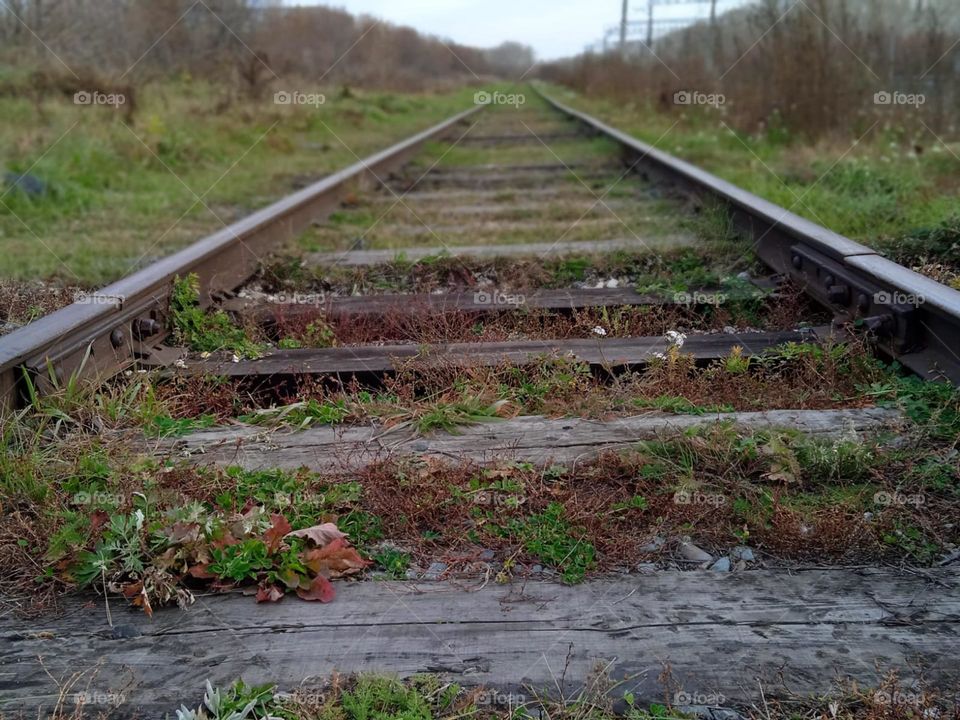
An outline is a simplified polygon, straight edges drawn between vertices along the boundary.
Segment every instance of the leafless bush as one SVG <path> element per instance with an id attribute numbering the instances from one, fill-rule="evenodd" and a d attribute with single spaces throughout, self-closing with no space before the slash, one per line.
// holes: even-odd
<path id="1" fill-rule="evenodd" d="M 960 9 L 954 0 L 809 0 L 804 4 L 787 0 L 762 0 L 720 17 L 714 25 L 704 22 L 660 38 L 651 49 L 633 47 L 629 53 L 586 54 L 570 61 L 551 64 L 541 70 L 542 76 L 571 86 L 584 93 L 626 101 L 646 101 L 664 111 L 678 113 L 690 110 L 677 100 L 677 93 L 696 92 L 724 97 L 720 109 L 726 122 L 746 131 L 762 130 L 773 124 L 811 137 L 849 128 L 860 134 L 878 122 L 893 127 L 924 123 L 940 132 L 953 133 L 959 99 L 955 79 L 960 66 L 960 47 L 953 46 L 960 28 Z"/>
<path id="2" fill-rule="evenodd" d="M 344 11 L 323 7 L 284 7 L 276 0 L 206 0 L 198 4 L 187 0 L 58 0 L 11 0 L 0 4 L 0 60 L 15 66 L 41 66 L 78 79 L 95 67 L 97 76 L 120 82 L 142 83 L 156 78 L 182 75 L 234 83 L 241 91 L 252 96 L 261 96 L 269 85 L 298 81 L 410 90 L 423 89 L 436 82 L 469 80 L 490 75 L 520 75 L 533 64 L 532 50 L 511 42 L 491 51 L 465 47 L 368 17 L 355 17 Z"/>

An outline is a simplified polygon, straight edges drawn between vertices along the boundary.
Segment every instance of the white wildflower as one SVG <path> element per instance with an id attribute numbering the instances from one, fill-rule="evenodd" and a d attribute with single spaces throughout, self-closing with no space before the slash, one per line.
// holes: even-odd
<path id="1" fill-rule="evenodd" d="M 186 363 L 182 358 L 178 358 L 174 363 L 175 367 L 182 369 L 186 369 L 187 366 Z"/>
<path id="2" fill-rule="evenodd" d="M 664 360 L 666 359 L 666 355 L 660 352 L 654 352 L 652 355 L 655 359 Z"/>
<path id="3" fill-rule="evenodd" d="M 684 334 L 674 330 L 670 330 L 663 336 L 670 344 L 678 349 L 682 348 L 687 338 L 688 337 Z"/>
<path id="4" fill-rule="evenodd" d="M 593 334 L 603 337 L 607 335 L 607 330 L 600 326 L 597 326 L 592 330 Z"/>

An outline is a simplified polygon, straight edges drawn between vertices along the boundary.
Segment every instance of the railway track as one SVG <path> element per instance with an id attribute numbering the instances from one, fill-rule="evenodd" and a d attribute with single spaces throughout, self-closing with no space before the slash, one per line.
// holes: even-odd
<path id="1" fill-rule="evenodd" d="M 137 696 L 126 712 L 167 710 L 197 676 L 295 685 L 306 676 L 341 671 L 429 672 L 498 687 L 553 686 L 564 666 L 584 683 L 596 661 L 610 657 L 614 675 L 650 701 L 663 699 L 663 661 L 672 666 L 679 687 L 711 694 L 730 707 L 757 702 L 757 677 L 767 693 L 823 694 L 837 675 L 867 686 L 919 659 L 918 674 L 944 688 L 960 681 L 954 662 L 960 580 L 949 559 L 908 575 L 880 564 L 853 572 L 848 554 L 866 547 L 874 512 L 785 524 L 775 512 L 751 532 L 770 548 L 766 565 L 754 566 L 752 551 L 706 552 L 688 536 L 703 533 L 713 548 L 750 539 L 748 511 L 734 502 L 733 526 L 714 527 L 710 507 L 684 516 L 669 537 L 662 517 L 712 502 L 697 473 L 712 461 L 725 478 L 768 458 L 762 481 L 812 493 L 818 482 L 801 480 L 801 464 L 771 432 L 824 441 L 833 459 L 803 460 L 813 468 L 838 467 L 839 481 L 879 453 L 880 442 L 916 419 L 883 405 L 870 355 L 893 359 L 922 378 L 960 383 L 960 293 L 903 268 L 873 252 L 546 97 L 531 98 L 525 107 L 472 109 L 324 180 L 66 309 L 0 339 L 0 389 L 8 410 L 28 402 L 27 386 L 52 394 L 70 377 L 100 382 L 148 371 L 187 412 L 182 431 L 135 445 L 161 461 L 258 473 L 307 469 L 328 479 L 401 477 L 377 507 L 403 509 L 382 535 L 427 536 L 424 567 L 407 571 L 409 581 L 348 584 L 329 612 L 305 603 L 255 607 L 237 596 L 198 599 L 205 611 L 107 620 L 78 600 L 64 620 L 23 628 L 14 618 L 0 619 L 0 631 L 14 641 L 0 655 L 0 686 L 18 707 L 34 709 L 57 695 L 51 680 L 101 659 L 103 691 Z M 481 546 L 488 524 L 528 506 L 575 508 L 583 487 L 605 487 L 609 474 L 631 478 L 620 487 L 646 487 L 644 465 L 610 458 L 641 443 L 689 443 L 649 466 L 679 468 L 691 457 L 687 483 L 661 501 L 637 490 L 607 510 L 585 501 L 590 534 L 614 523 L 620 534 L 594 540 L 599 558 L 581 556 L 585 536 L 526 575 L 515 569 L 533 543 L 521 528 L 522 548 L 503 557 Z M 455 543 L 433 522 L 449 507 L 435 489 L 460 482 L 464 489 L 451 497 L 485 497 Z M 940 516 L 956 506 L 937 495 L 913 519 L 950 546 L 957 532 Z M 764 439 L 747 466 L 730 459 L 704 460 L 706 437 L 749 456 L 749 443 L 722 434 Z M 665 566 L 622 567 L 669 550 L 674 569 L 711 568 L 703 573 L 663 572 Z M 630 536 L 631 513 L 649 510 L 661 520 Z M 606 574 L 572 590 L 540 580 L 578 581 L 593 568 Z M 502 469 L 504 462 L 528 479 L 524 495 Z M 896 548 L 908 566 L 919 552 L 904 539 Z M 956 463 L 942 437 L 930 456 Z M 816 563 L 810 554 L 834 552 L 826 537 L 848 547 Z M 210 427 L 205 410 L 231 421 Z M 754 503 L 778 505 L 779 489 Z"/>
<path id="2" fill-rule="evenodd" d="M 205 306 L 245 285 L 266 256 L 336 210 L 358 187 L 383 186 L 369 210 L 378 221 L 371 233 L 378 247 L 354 247 L 335 229 L 329 233 L 337 247 L 307 258 L 314 263 L 361 266 L 387 262 L 399 255 L 414 260 L 441 254 L 457 257 L 545 257 L 622 250 L 650 250 L 697 242 L 690 234 L 676 234 L 677 216 L 705 204 L 718 204 L 770 272 L 791 280 L 840 323 L 855 323 L 869 330 L 878 349 L 923 377 L 944 377 L 960 383 L 960 348 L 957 343 L 960 293 L 887 260 L 876 252 L 754 196 L 551 99 L 544 100 L 555 112 L 539 123 L 517 111 L 509 121 L 492 121 L 485 127 L 477 108 L 466 112 L 317 183 L 69 307 L 0 338 L 0 394 L 6 407 L 24 402 L 23 372 L 44 386 L 51 368 L 56 378 L 108 376 L 144 360 L 156 365 L 172 354 L 156 351 L 168 326 L 167 301 L 172 280 L 193 273 L 199 277 L 201 301 Z M 487 166 L 433 167 L 423 174 L 394 179 L 390 176 L 427 144 L 440 138 L 454 138 L 456 152 L 476 148 L 493 158 Z M 667 193 L 685 200 L 671 209 L 656 198 Z M 579 238 L 596 242 L 595 247 L 577 243 Z M 522 159 L 496 162 L 498 155 Z M 392 236 L 379 240 L 389 226 Z"/>

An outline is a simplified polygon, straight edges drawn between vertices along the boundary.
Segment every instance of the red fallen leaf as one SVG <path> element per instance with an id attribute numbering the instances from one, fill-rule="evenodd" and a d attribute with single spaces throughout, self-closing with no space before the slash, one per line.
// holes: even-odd
<path id="1" fill-rule="evenodd" d="M 335 597 L 335 590 L 331 582 L 322 576 L 317 576 L 312 582 L 309 589 L 297 589 L 297 595 L 302 599 L 308 601 L 318 601 L 322 603 L 328 603 L 333 601 Z"/>
<path id="2" fill-rule="evenodd" d="M 125 584 L 121 589 L 122 594 L 129 599 L 139 594 L 143 589 L 143 585 L 142 581 L 137 581 L 137 582 Z"/>
<path id="3" fill-rule="evenodd" d="M 209 564 L 205 563 L 192 566 L 188 570 L 188 574 L 193 578 L 205 580 L 211 580 L 216 578 L 217 576 L 208 571 Z"/>
<path id="4" fill-rule="evenodd" d="M 101 527 L 103 527 L 109 520 L 109 515 L 106 511 L 98 509 L 91 513 L 90 518 L 90 529 L 91 535 L 96 535 Z"/>
<path id="5" fill-rule="evenodd" d="M 336 540 L 342 540 L 346 538 L 346 534 L 340 531 L 334 523 L 325 523 L 323 524 L 287 533 L 287 537 L 295 537 L 312 541 L 315 545 L 322 547 Z"/>
<path id="6" fill-rule="evenodd" d="M 277 551 L 280 547 L 284 538 L 291 532 L 292 527 L 285 517 L 279 513 L 271 515 L 272 525 L 264 534 L 263 539 L 267 547 L 268 552 L 273 553 Z"/>
<path id="7" fill-rule="evenodd" d="M 304 564 L 317 575 L 332 578 L 337 578 L 362 572 L 371 562 L 363 559 L 355 549 L 351 547 L 342 539 L 337 539 L 323 547 L 305 552 L 302 556 Z"/>
<path id="8" fill-rule="evenodd" d="M 269 585 L 265 587 L 261 586 L 256 595 L 256 603 L 270 602 L 273 603 L 278 602 L 284 598 L 284 591 L 275 585 Z"/>
<path id="9" fill-rule="evenodd" d="M 227 530 L 222 537 L 212 542 L 211 546 L 218 549 L 222 549 L 226 547 L 238 544 L 240 541 L 235 538 L 231 532 Z"/>

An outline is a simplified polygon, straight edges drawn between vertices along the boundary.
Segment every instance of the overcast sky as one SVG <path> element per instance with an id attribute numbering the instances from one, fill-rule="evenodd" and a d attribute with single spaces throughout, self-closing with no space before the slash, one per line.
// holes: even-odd
<path id="1" fill-rule="evenodd" d="M 576 54 L 602 37 L 604 29 L 619 22 L 622 0 L 342 0 L 331 2 L 304 0 L 285 0 L 286 4 L 320 4 L 343 8 L 354 14 L 365 13 L 467 45 L 483 47 L 495 46 L 506 40 L 515 40 L 533 46 L 539 59 L 552 59 Z M 697 16 L 708 12 L 708 6 L 694 1 L 690 5 L 658 8 L 658 18 Z M 647 0 L 631 0 L 632 20 L 646 19 Z M 718 7 L 722 10 L 742 4 L 750 0 L 719 0 Z"/>

